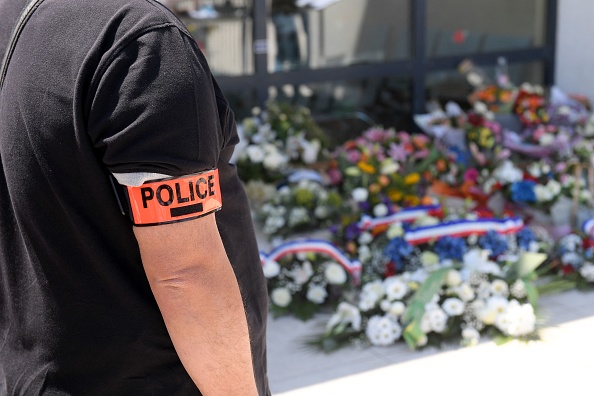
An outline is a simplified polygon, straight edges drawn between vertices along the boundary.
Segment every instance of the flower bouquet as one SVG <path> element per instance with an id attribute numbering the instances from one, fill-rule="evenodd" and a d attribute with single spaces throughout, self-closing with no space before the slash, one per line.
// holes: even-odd
<path id="1" fill-rule="evenodd" d="M 238 153 L 236 162 L 239 174 L 243 181 L 254 180 L 262 180 L 268 182 L 276 182 L 283 178 L 289 166 L 294 167 L 314 164 L 323 158 L 326 139 L 322 131 L 312 118 L 308 108 L 283 103 L 269 102 L 264 112 L 255 107 L 252 117 L 243 120 L 242 129 L 244 144 L 242 150 Z"/>
<path id="2" fill-rule="evenodd" d="M 341 196 L 335 190 L 327 188 L 319 183 L 309 180 L 300 181 L 279 187 L 275 194 L 269 197 L 268 201 L 260 206 L 256 214 L 256 219 L 261 223 L 263 233 L 269 236 L 285 236 L 292 233 L 327 228 L 339 220 L 343 203 Z"/>
<path id="3" fill-rule="evenodd" d="M 325 242 L 307 241 L 303 242 L 289 242 L 275 250 L 285 252 L 263 257 L 263 272 L 267 279 L 270 302 L 270 309 L 275 317 L 290 314 L 302 320 L 307 320 L 321 310 L 332 310 L 343 296 L 351 290 L 357 276 L 358 264 L 349 262 L 341 252 Z M 317 247 L 308 251 L 308 244 Z"/>
<path id="4" fill-rule="evenodd" d="M 530 230 L 524 229 L 516 234 L 504 235 L 487 233 L 480 237 L 475 234 L 465 238 L 461 237 L 445 236 L 434 242 L 413 246 L 404 237 L 388 238 L 383 251 L 384 263 L 393 263 L 403 271 L 381 272 L 381 276 L 366 271 L 364 263 L 363 284 L 355 298 L 342 301 L 327 323 L 325 332 L 309 340 L 308 344 L 330 351 L 352 342 L 383 346 L 392 344 L 403 338 L 411 348 L 419 348 L 429 344 L 439 344 L 450 339 L 460 339 L 463 345 L 475 345 L 483 334 L 495 335 L 500 341 L 513 338 L 528 339 L 537 337 L 535 307 L 539 293 L 533 284 L 535 270 L 543 261 L 546 255 L 534 252 L 540 248 L 537 239 Z"/>

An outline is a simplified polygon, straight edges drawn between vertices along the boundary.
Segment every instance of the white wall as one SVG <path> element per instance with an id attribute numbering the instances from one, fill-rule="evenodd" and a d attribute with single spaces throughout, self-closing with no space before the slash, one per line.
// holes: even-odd
<path id="1" fill-rule="evenodd" d="M 563 90 L 568 93 L 585 94 L 594 104 L 594 47 L 591 42 L 594 37 L 594 0 L 558 0 L 557 48 L 555 82 Z"/>

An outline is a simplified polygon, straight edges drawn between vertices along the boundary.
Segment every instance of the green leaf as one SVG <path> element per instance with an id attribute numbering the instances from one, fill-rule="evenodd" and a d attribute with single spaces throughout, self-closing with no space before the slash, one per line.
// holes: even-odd
<path id="1" fill-rule="evenodd" d="M 407 325 L 403 331 L 403 338 L 407 344 L 411 349 L 415 349 L 418 344 L 418 342 L 422 337 L 426 336 L 421 329 L 419 324 L 415 321 L 413 321 Z"/>
<path id="2" fill-rule="evenodd" d="M 450 268 L 443 268 L 432 272 L 411 298 L 406 311 L 404 315 L 403 320 L 405 323 L 415 321 L 420 322 L 421 319 L 425 311 L 425 305 L 430 302 L 433 297 L 442 287 L 447 274 L 450 270 Z"/>
<path id="3" fill-rule="evenodd" d="M 525 252 L 520 257 L 518 261 L 512 265 L 511 270 L 515 274 L 517 278 L 523 278 L 534 272 L 546 259 L 547 255 L 543 253 Z"/>
<path id="4" fill-rule="evenodd" d="M 529 302 L 535 310 L 537 309 L 539 294 L 537 289 L 535 285 L 531 282 L 524 281 L 525 288 L 527 296 Z"/>

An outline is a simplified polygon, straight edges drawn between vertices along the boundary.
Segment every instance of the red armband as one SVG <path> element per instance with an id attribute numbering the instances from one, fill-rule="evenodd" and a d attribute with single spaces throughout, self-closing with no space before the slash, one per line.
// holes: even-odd
<path id="1" fill-rule="evenodd" d="M 137 187 L 126 186 L 126 190 L 130 207 L 130 214 L 135 225 L 144 226 L 171 223 L 200 217 L 218 210 L 222 207 L 222 201 L 219 180 L 218 169 L 193 175 L 147 182 Z"/>

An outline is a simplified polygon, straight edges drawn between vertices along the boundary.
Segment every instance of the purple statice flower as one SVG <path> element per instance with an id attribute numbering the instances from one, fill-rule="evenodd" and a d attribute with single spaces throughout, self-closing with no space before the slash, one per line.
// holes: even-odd
<path id="1" fill-rule="evenodd" d="M 358 150 L 348 150 L 346 153 L 347 160 L 352 163 L 356 163 L 360 160 L 362 155 L 360 151 Z"/>
<path id="2" fill-rule="evenodd" d="M 439 254 L 440 260 L 449 259 L 457 260 L 462 261 L 467 248 L 465 240 L 457 237 L 445 236 L 437 241 L 434 246 L 435 253 Z"/>
<path id="3" fill-rule="evenodd" d="M 368 140 L 372 142 L 376 142 L 380 143 L 385 141 L 386 138 L 389 138 L 388 134 L 385 132 L 389 132 L 382 129 L 376 128 L 372 128 L 364 132 L 364 137 Z"/>
<path id="4" fill-rule="evenodd" d="M 490 230 L 484 235 L 479 238 L 479 246 L 484 249 L 491 251 L 490 257 L 496 257 L 506 252 L 509 248 L 507 238 L 504 236 L 499 234 L 495 231 Z"/>
<path id="5" fill-rule="evenodd" d="M 388 151 L 388 155 L 395 161 L 399 163 L 401 163 L 405 162 L 407 158 L 407 154 L 406 150 L 403 145 L 399 145 L 394 143 L 391 143 L 389 148 Z"/>
<path id="6" fill-rule="evenodd" d="M 511 200 L 518 203 L 532 203 L 536 202 L 536 195 L 534 190 L 536 183 L 533 181 L 527 180 L 516 182 L 511 185 Z"/>
<path id="7" fill-rule="evenodd" d="M 384 251 L 384 253 L 396 266 L 397 271 L 401 271 L 404 267 L 405 261 L 413 252 L 413 248 L 405 239 L 401 237 L 397 237 L 389 241 Z"/>

